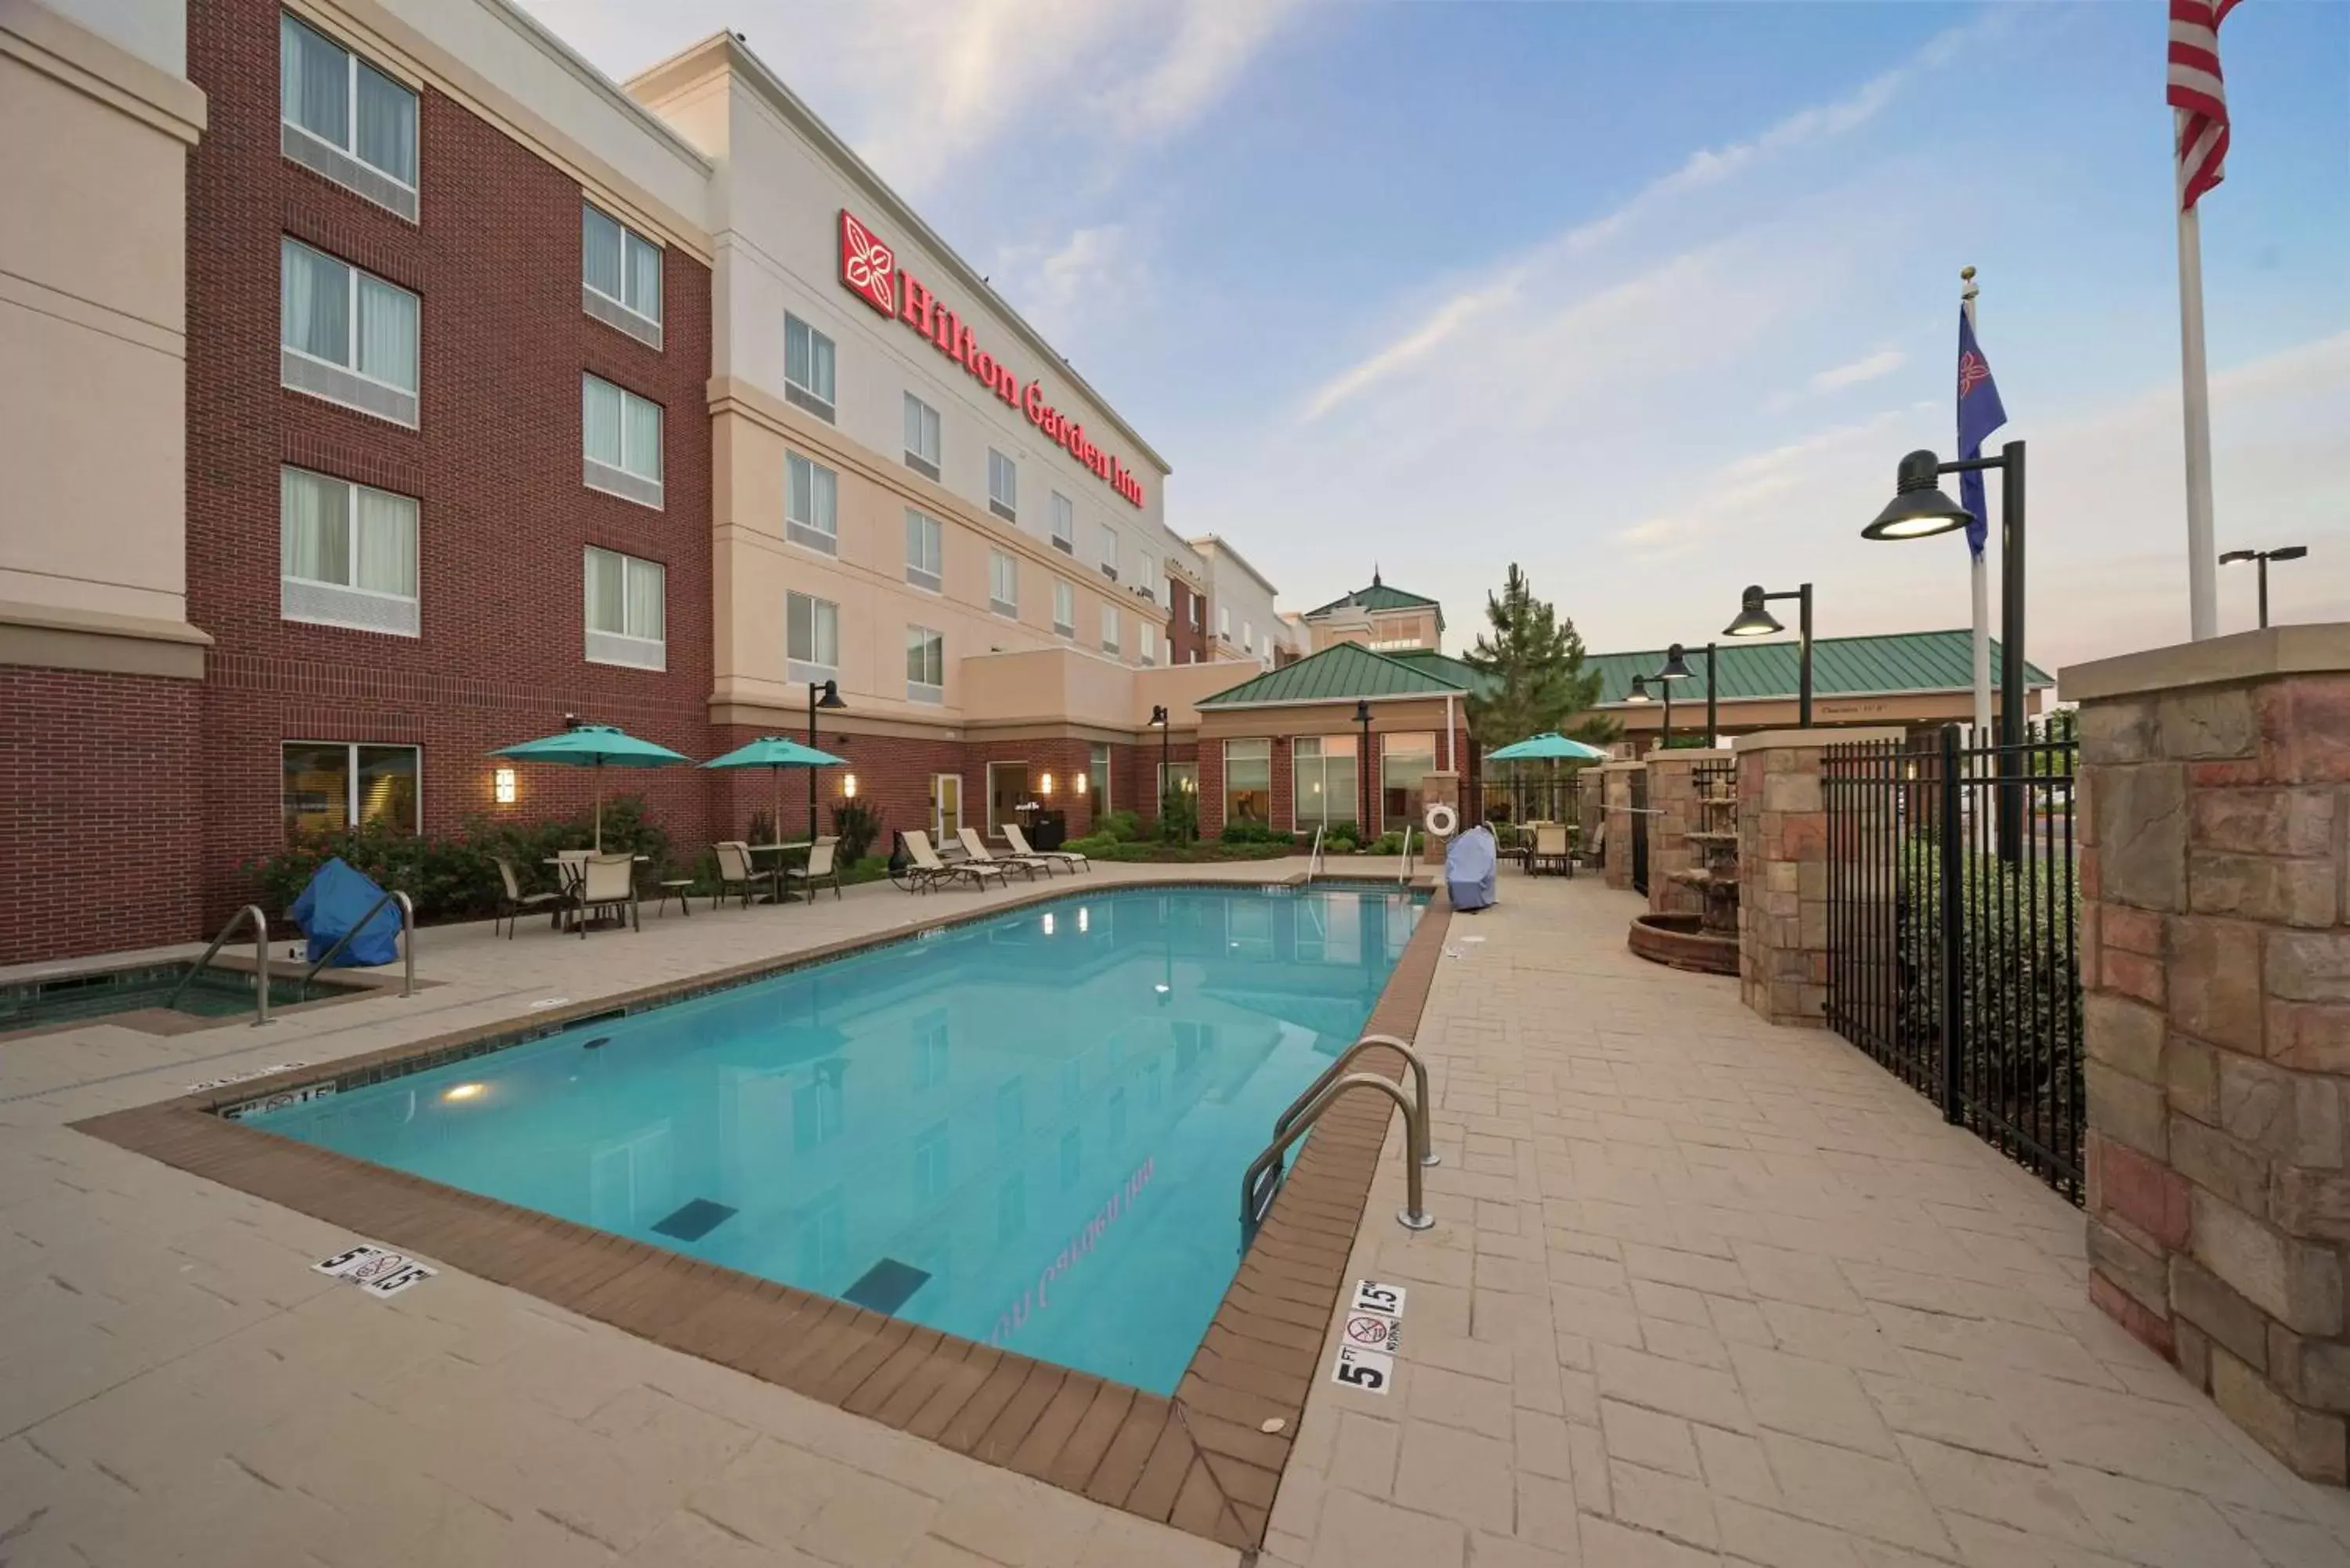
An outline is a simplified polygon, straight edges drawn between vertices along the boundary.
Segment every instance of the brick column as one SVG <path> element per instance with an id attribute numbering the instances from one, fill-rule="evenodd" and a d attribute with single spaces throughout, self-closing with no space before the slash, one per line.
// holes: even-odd
<path id="1" fill-rule="evenodd" d="M 1674 879 L 1673 873 L 1703 867 L 1703 857 L 1685 836 L 1699 826 L 1695 806 L 1695 764 L 1724 759 L 1733 754 L 1727 750 L 1676 749 L 1651 753 L 1647 761 L 1648 778 L 1649 907 L 1652 912 L 1698 916 L 1704 909 L 1705 898 L 1698 888 Z"/>
<path id="2" fill-rule="evenodd" d="M 1825 1023 L 1827 973 L 1827 821 L 1821 783 L 1821 762 L 1825 746 L 1900 739 L 1903 730 L 1889 727 L 1773 731 L 1736 737 L 1732 749 L 1738 763 L 1738 822 L 1740 858 L 1740 969 L 1742 997 L 1748 1006 L 1773 1023 L 1816 1027 Z"/>
<path id="3" fill-rule="evenodd" d="M 1630 836 L 1632 818 L 1630 809 L 1632 772 L 1645 765 L 1638 761 L 1615 761 L 1596 765 L 1605 820 L 1606 848 L 1605 883 L 1611 888 L 1631 891 L 1632 859 Z"/>
<path id="4" fill-rule="evenodd" d="M 2091 1299 L 2210 1394 L 2223 1411 L 2301 1476 L 2340 1485 L 2350 1480 L 2350 1335 L 2345 1330 L 2345 1260 L 2350 1234 L 2350 624 L 2272 628 L 2066 669 L 2062 690 L 2081 701 L 2083 794 L 2081 959 L 2085 992 L 2087 1198 Z"/>
<path id="5" fill-rule="evenodd" d="M 1439 804 L 1448 806 L 1459 821 L 1462 810 L 1461 777 L 1457 773 L 1439 772 L 1422 775 L 1419 790 L 1419 803 L 1413 827 L 1418 841 L 1419 863 L 1441 867 L 1451 838 L 1426 834 L 1425 824 L 1429 808 Z M 1471 826 L 1461 821 L 1460 827 Z"/>

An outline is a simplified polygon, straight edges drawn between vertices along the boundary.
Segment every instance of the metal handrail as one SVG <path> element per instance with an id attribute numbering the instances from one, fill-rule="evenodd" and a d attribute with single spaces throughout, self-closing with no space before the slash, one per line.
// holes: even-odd
<path id="1" fill-rule="evenodd" d="M 165 1009 L 170 1010 L 194 978 L 205 968 L 248 916 L 255 925 L 256 961 L 256 1012 L 254 1027 L 269 1023 L 270 962 L 268 928 L 265 915 L 258 905 L 246 905 L 238 911 L 213 940 L 196 964 L 180 981 L 166 999 Z"/>
<path id="2" fill-rule="evenodd" d="M 1404 829 L 1399 875 L 1399 885 L 1404 885 L 1409 882 L 1412 861 L 1412 826 L 1408 822 Z"/>
<path id="3" fill-rule="evenodd" d="M 1404 1057 L 1413 1075 L 1415 1099 L 1422 1109 L 1420 1141 L 1412 1154 L 1419 1165 L 1432 1167 L 1440 1164 L 1440 1155 L 1432 1150 L 1427 1137 L 1426 1110 L 1430 1104 L 1429 1076 L 1424 1062 L 1407 1042 L 1390 1034 L 1365 1034 L 1349 1046 L 1276 1118 L 1273 1130 L 1277 1139 L 1302 1114 L 1304 1106 L 1326 1085 L 1337 1078 L 1356 1057 L 1369 1048 L 1390 1048 Z"/>
<path id="4" fill-rule="evenodd" d="M 1309 879 L 1321 872 L 1324 836 L 1326 825 L 1316 826 L 1312 845 L 1309 861 Z"/>
<path id="5" fill-rule="evenodd" d="M 414 990 L 414 935 L 412 901 L 404 891 L 394 889 L 386 892 L 306 971 L 299 983 L 297 997 L 307 997 L 307 987 L 315 978 L 387 904 L 396 903 L 401 913 L 402 949 L 404 959 L 404 976 L 400 996 L 411 997 Z"/>
<path id="6" fill-rule="evenodd" d="M 1409 1147 L 1424 1150 L 1427 1136 L 1424 1107 L 1415 1107 L 1397 1083 L 1373 1073 L 1349 1075 L 1324 1087 L 1297 1115 L 1296 1119 L 1252 1162 L 1243 1177 L 1241 1191 L 1242 1220 L 1244 1231 L 1253 1231 L 1263 1216 L 1256 1209 L 1255 1197 L 1261 1179 L 1277 1166 L 1290 1146 L 1305 1134 L 1330 1105 L 1349 1090 L 1367 1087 L 1387 1095 L 1405 1112 Z M 1398 1213 L 1398 1222 L 1412 1231 L 1431 1229 L 1435 1220 L 1425 1211 L 1421 1162 L 1417 1158 L 1407 1162 L 1408 1206 Z"/>

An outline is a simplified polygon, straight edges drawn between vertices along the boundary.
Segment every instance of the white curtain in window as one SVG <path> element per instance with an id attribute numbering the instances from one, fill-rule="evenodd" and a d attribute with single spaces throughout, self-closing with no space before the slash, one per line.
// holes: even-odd
<path id="1" fill-rule="evenodd" d="M 361 274 L 358 281 L 359 323 L 358 370 L 411 393 L 417 389 L 418 302 L 415 295 Z"/>
<path id="2" fill-rule="evenodd" d="M 627 293 L 619 296 L 631 309 L 657 322 L 661 317 L 661 250 L 636 234 L 623 230 L 622 242 L 628 257 Z"/>
<path id="3" fill-rule="evenodd" d="M 281 115 L 338 147 L 347 145 L 348 119 L 348 61 L 346 53 L 312 30 L 281 12 Z"/>
<path id="4" fill-rule="evenodd" d="M 588 629 L 617 634 L 625 630 L 622 557 L 610 552 L 589 547 L 586 552 L 586 618 Z"/>
<path id="5" fill-rule="evenodd" d="M 614 299 L 624 301 L 622 226 L 593 207 L 583 203 L 583 275 L 586 285 Z"/>
<path id="6" fill-rule="evenodd" d="M 616 467 L 621 466 L 621 395 L 619 389 L 590 377 L 583 377 L 583 437 L 585 456 L 590 460 Z"/>
<path id="7" fill-rule="evenodd" d="M 281 341 L 285 346 L 335 364 L 348 363 L 349 348 L 348 315 L 348 269 L 333 259 L 290 240 L 281 240 Z"/>
<path id="8" fill-rule="evenodd" d="M 348 587 L 350 580 L 348 508 L 348 486 L 295 468 L 281 468 L 281 573 L 286 576 Z"/>
<path id="9" fill-rule="evenodd" d="M 412 499 L 360 486 L 357 490 L 354 587 L 376 592 L 414 598 L 417 593 L 417 505 Z"/>
<path id="10" fill-rule="evenodd" d="M 628 472 L 659 483 L 663 477 L 661 434 L 662 411 L 660 405 L 633 396 L 621 397 L 625 432 L 623 443 Z"/>
<path id="11" fill-rule="evenodd" d="M 361 161 L 412 187 L 416 182 L 416 98 L 409 89 L 359 60 L 355 69 L 358 81 L 357 145 L 354 150 Z"/>
<path id="12" fill-rule="evenodd" d="M 629 635 L 656 640 L 664 640 L 664 567 L 656 563 L 630 560 L 626 563 L 627 628 Z"/>

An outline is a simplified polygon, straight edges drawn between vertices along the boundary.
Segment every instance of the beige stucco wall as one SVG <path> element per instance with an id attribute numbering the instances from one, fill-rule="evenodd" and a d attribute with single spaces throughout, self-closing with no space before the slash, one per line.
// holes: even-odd
<path id="1" fill-rule="evenodd" d="M 200 642 L 185 621 L 185 155 L 203 129 L 203 98 L 189 82 L 33 0 L 9 0 L 0 11 L 0 660 L 200 674 Z M 158 56 L 168 20 L 142 8 L 132 45 Z"/>

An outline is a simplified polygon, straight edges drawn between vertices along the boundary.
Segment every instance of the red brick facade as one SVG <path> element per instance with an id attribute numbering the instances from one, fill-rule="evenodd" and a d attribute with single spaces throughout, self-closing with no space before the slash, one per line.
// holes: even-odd
<path id="1" fill-rule="evenodd" d="M 1225 822 L 1224 739 L 1210 739 L 1200 748 L 1201 832 L 1204 836 L 1221 833 Z M 1277 829 L 1291 829 L 1295 825 L 1294 753 L 1290 735 L 1271 735 L 1271 825 Z M 1475 786 L 1477 769 L 1474 750 L 1466 728 L 1457 728 L 1453 736 L 1453 756 L 1462 775 L 1465 799 Z M 1372 803 L 1362 792 L 1367 773 L 1357 770 L 1357 824 Z M 1435 758 L 1440 769 L 1446 760 L 1440 732 Z M 1378 752 L 1383 738 L 1375 731 L 1372 737 L 1374 753 Z"/>
<path id="2" fill-rule="evenodd" d="M 1209 611 L 1206 595 L 1170 576 L 1170 611 L 1168 628 L 1169 661 L 1170 665 L 1207 661 Z M 1195 606 L 1198 619 L 1194 623 Z"/>
<path id="3" fill-rule="evenodd" d="M 704 389 L 711 361 L 709 270 L 672 246 L 663 274 L 664 348 L 653 349 L 585 316 L 580 306 L 582 192 L 577 182 L 429 87 L 419 104 L 421 223 L 411 224 L 282 158 L 278 146 L 278 7 L 263 0 L 198 0 L 189 13 L 189 77 L 206 93 L 211 123 L 189 161 L 189 616 L 218 640 L 205 680 L 196 785 L 202 817 L 203 919 L 216 921 L 246 893 L 241 865 L 283 842 L 279 744 L 287 739 L 419 744 L 424 831 L 453 832 L 469 815 L 504 810 L 534 820 L 586 807 L 592 785 L 586 771 L 524 767 L 515 805 L 494 806 L 489 749 L 558 730 L 567 712 L 614 724 L 694 756 L 711 755 L 705 704 L 711 689 L 710 441 Z M 418 498 L 421 637 L 411 639 L 286 621 L 279 617 L 279 466 L 286 462 Z M 279 235 L 285 234 L 415 292 L 421 298 L 421 428 L 412 431 L 279 387 Z M 664 406 L 664 505 L 659 512 L 587 489 L 581 483 L 581 373 L 587 370 Z M 593 544 L 664 564 L 666 672 L 590 664 L 584 658 L 583 547 Z M 712 775 L 675 768 L 627 775 L 681 846 L 708 837 Z"/>

